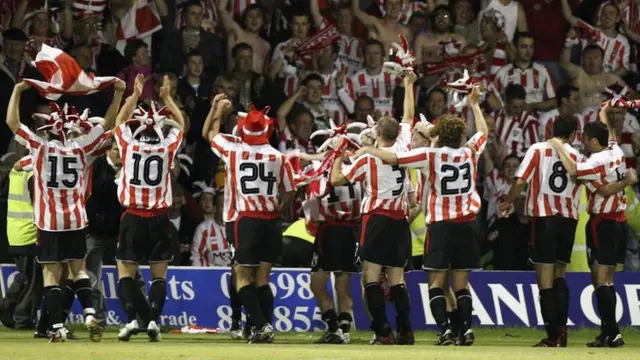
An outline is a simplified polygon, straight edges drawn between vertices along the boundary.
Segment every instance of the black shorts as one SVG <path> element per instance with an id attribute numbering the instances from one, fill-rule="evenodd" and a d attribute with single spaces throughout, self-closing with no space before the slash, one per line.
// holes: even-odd
<path id="1" fill-rule="evenodd" d="M 408 223 L 406 219 L 396 220 L 388 216 L 373 214 L 363 215 L 360 231 L 360 242 L 358 248 L 359 256 L 360 260 L 387 267 L 402 268 L 406 265 L 411 253 L 411 237 Z"/>
<path id="2" fill-rule="evenodd" d="M 357 240 L 358 230 L 357 225 L 331 225 L 321 224 L 318 228 L 315 239 L 314 246 L 314 253 L 311 266 L 313 271 L 340 272 L 357 272 L 357 268 L 355 264 L 356 258 Z"/>
<path id="3" fill-rule="evenodd" d="M 59 263 L 71 260 L 83 260 L 86 255 L 86 229 L 73 230 L 69 231 L 52 232 L 39 229 L 37 243 L 37 259 L 40 264 L 55 263 Z"/>
<path id="4" fill-rule="evenodd" d="M 282 240 L 282 231 L 280 219 L 270 219 L 254 218 L 246 216 L 241 216 L 235 222 L 234 232 L 235 240 L 235 246 L 234 263 L 245 266 L 256 266 L 261 263 L 278 264 L 280 263 L 283 245 Z"/>
<path id="5" fill-rule="evenodd" d="M 174 251 L 174 246 L 173 235 L 178 233 L 174 230 L 167 214 L 150 217 L 143 217 L 131 213 L 125 212 L 122 216 L 120 224 L 120 230 L 116 255 L 116 260 L 125 262 L 142 263 L 146 262 L 150 263 L 169 262 L 173 259 Z"/>
<path id="6" fill-rule="evenodd" d="M 232 258 L 231 259 L 231 265 L 232 267 L 235 263 L 235 242 L 236 244 L 235 235 L 235 222 L 226 222 L 225 225 L 225 234 L 227 241 L 228 244 L 231 251 Z"/>
<path id="7" fill-rule="evenodd" d="M 627 243 L 627 230 L 625 222 L 608 219 L 599 218 L 592 215 L 586 225 L 587 257 L 590 266 L 595 263 L 599 265 L 616 267 L 617 264 L 624 264 L 625 260 Z"/>
<path id="8" fill-rule="evenodd" d="M 571 262 L 571 256 L 575 239 L 575 233 L 577 225 L 577 220 L 556 215 L 547 217 L 532 217 L 532 231 L 530 245 L 530 261 L 534 264 L 554 264 L 558 262 L 568 264 Z"/>
<path id="9" fill-rule="evenodd" d="M 472 270 L 480 268 L 480 257 L 478 239 L 478 230 L 476 220 L 462 222 L 446 221 L 435 222 L 427 226 L 427 236 L 425 240 L 425 251 L 423 259 L 423 269 L 436 271 L 457 270 Z"/>

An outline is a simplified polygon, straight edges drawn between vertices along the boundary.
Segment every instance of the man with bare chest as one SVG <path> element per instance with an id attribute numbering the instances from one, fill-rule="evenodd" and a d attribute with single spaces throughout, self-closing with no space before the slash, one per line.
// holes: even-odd
<path id="1" fill-rule="evenodd" d="M 448 7 L 441 5 L 435 8 L 431 14 L 433 27 L 433 31 L 428 33 L 423 33 L 416 38 L 415 47 L 416 64 L 420 64 L 426 62 L 439 62 L 444 60 L 444 56 L 456 56 L 466 44 L 465 38 L 457 34 L 452 33 L 453 26 L 452 15 Z"/>
<path id="2" fill-rule="evenodd" d="M 398 35 L 403 34 L 411 44 L 412 41 L 412 34 L 409 28 L 400 24 L 397 19 L 401 13 L 404 4 L 404 0 L 385 0 L 384 5 L 385 13 L 382 19 L 377 18 L 362 11 L 360 7 L 360 0 L 351 1 L 353 13 L 369 30 L 369 37 L 380 41 L 384 46 L 387 52 L 391 47 L 391 43 L 398 42 Z"/>
<path id="3" fill-rule="evenodd" d="M 598 45 L 590 45 L 585 47 L 582 53 L 582 67 L 574 64 L 570 61 L 571 46 L 564 48 L 561 54 L 560 63 L 562 67 L 566 70 L 572 82 L 572 85 L 579 89 L 581 93 L 582 105 L 583 110 L 587 110 L 590 108 L 599 108 L 606 97 L 603 93 L 606 88 L 616 84 L 624 87 L 628 85 L 614 72 L 604 72 L 603 60 L 604 52 Z M 570 30 L 567 36 L 570 39 L 575 36 L 574 30 Z M 566 44 L 570 45 L 569 40 Z"/>
<path id="4" fill-rule="evenodd" d="M 219 0 L 218 7 L 221 20 L 228 35 L 227 49 L 230 68 L 232 59 L 231 51 L 237 44 L 244 43 L 249 44 L 253 51 L 253 71 L 259 74 L 263 74 L 265 67 L 265 61 L 268 61 L 271 48 L 270 44 L 259 35 L 264 23 L 264 14 L 262 8 L 256 4 L 249 5 L 245 10 L 242 17 L 242 26 L 234 21 L 233 17 L 228 8 L 229 0 Z"/>

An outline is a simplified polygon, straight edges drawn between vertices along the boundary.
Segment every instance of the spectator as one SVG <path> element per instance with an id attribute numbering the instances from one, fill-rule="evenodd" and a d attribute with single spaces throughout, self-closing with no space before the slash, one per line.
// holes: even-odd
<path id="1" fill-rule="evenodd" d="M 515 184 L 516 179 L 515 174 L 521 162 L 520 158 L 514 154 L 506 155 L 498 168 L 488 152 L 483 153 L 485 180 L 485 189 L 483 196 L 487 203 L 487 219 L 490 225 L 499 217 L 498 210 L 498 206 L 507 196 L 512 185 Z"/>
<path id="2" fill-rule="evenodd" d="M 362 67 L 362 43 L 360 39 L 354 36 L 353 31 L 353 15 L 349 4 L 341 3 L 337 11 L 336 25 L 340 34 L 338 55 L 338 59 L 342 66 L 348 68 L 348 76 L 352 75 Z M 311 10 L 311 14 L 314 24 L 317 28 L 321 29 L 329 25 L 329 21 L 321 15 L 320 10 L 319 0 L 310 0 Z"/>
<path id="3" fill-rule="evenodd" d="M 114 264 L 115 251 L 119 234 L 120 220 L 123 211 L 118 198 L 116 179 L 122 166 L 116 141 L 114 141 L 106 155 L 97 158 L 92 165 L 91 195 L 88 199 L 86 205 L 89 224 L 88 230 L 86 263 L 93 290 L 92 295 L 97 318 L 103 321 L 107 319 L 106 314 L 105 294 L 102 279 L 102 267 L 103 261 L 110 265 Z"/>
<path id="4" fill-rule="evenodd" d="M 255 72 L 252 65 L 254 58 L 253 49 L 246 43 L 239 43 L 234 46 L 231 53 L 233 61 L 231 68 L 231 74 L 238 86 L 238 98 L 237 105 L 245 112 L 249 110 L 249 105 L 251 102 L 256 103 L 262 103 L 262 99 L 264 92 L 265 78 L 259 73 Z"/>
<path id="5" fill-rule="evenodd" d="M 202 29 L 203 15 L 203 8 L 200 2 L 195 0 L 191 0 L 184 5 L 185 25 L 180 30 L 176 30 L 170 27 L 165 27 L 165 37 L 163 41 L 162 52 L 160 63 L 160 70 L 163 72 L 171 72 L 177 75 L 183 74 L 183 67 L 186 62 L 186 56 L 193 51 L 197 51 L 202 55 L 204 68 L 204 72 L 212 76 L 215 76 L 224 71 L 225 67 L 224 45 L 223 40 L 219 35 L 210 33 Z"/>
<path id="6" fill-rule="evenodd" d="M 545 113 L 540 116 L 540 126 L 539 133 L 541 140 L 548 140 L 553 137 L 552 132 L 553 124 L 560 116 L 573 116 L 577 118 L 578 122 L 578 128 L 576 132 L 576 136 L 572 146 L 582 150 L 582 130 L 585 123 L 584 118 L 580 112 L 580 92 L 578 88 L 569 85 L 565 85 L 558 90 L 557 97 L 557 108 Z"/>
<path id="7" fill-rule="evenodd" d="M 514 0 L 481 0 L 481 9 L 484 9 L 479 13 L 479 18 L 482 18 L 483 13 L 492 9 L 501 13 L 505 19 L 504 30 L 508 41 L 513 41 L 516 32 L 527 32 L 528 30 L 527 17 L 522 4 Z"/>
<path id="8" fill-rule="evenodd" d="M 215 0 L 199 0 L 203 10 L 202 29 L 212 34 L 219 33 L 224 29 L 220 29 L 220 18 Z M 186 9 L 185 9 L 190 2 L 190 0 L 168 0 L 174 3 L 174 6 L 169 6 L 167 20 L 165 26 L 170 26 L 179 29 L 185 26 L 186 18 Z M 239 1 L 241 2 L 237 2 L 242 11 L 247 2 Z"/>
<path id="9" fill-rule="evenodd" d="M 444 89 L 437 87 L 439 88 L 435 88 L 428 93 L 426 101 L 424 114 L 429 121 L 433 123 L 437 123 L 438 118 L 442 115 L 447 111 L 447 93 Z"/>
<path id="10" fill-rule="evenodd" d="M 172 205 L 168 209 L 167 213 L 173 226 L 169 229 L 174 243 L 174 252 L 175 256 L 171 264 L 178 266 L 190 266 L 191 246 L 192 238 L 199 220 L 188 215 L 185 205 L 186 199 L 184 190 L 178 183 L 172 183 L 173 197 Z"/>
<path id="11" fill-rule="evenodd" d="M 531 237 L 532 226 L 530 217 L 524 215 L 525 203 L 525 196 L 520 196 L 514 203 L 515 211 L 509 217 L 497 220 L 491 228 L 488 236 L 489 246 L 493 253 L 491 264 L 494 270 L 510 271 L 525 270 L 531 270 L 529 263 L 529 257 L 528 242 Z"/>
<path id="12" fill-rule="evenodd" d="M 415 55 L 417 64 L 421 64 L 425 62 L 436 62 L 443 61 L 445 56 L 456 56 L 465 45 L 467 41 L 463 36 L 453 33 L 453 21 L 451 12 L 448 7 L 442 5 L 435 8 L 431 13 L 432 31 L 421 35 L 416 39 L 415 46 Z"/>
<path id="13" fill-rule="evenodd" d="M 555 87 L 554 82 L 546 68 L 542 65 L 532 61 L 534 48 L 534 41 L 530 33 L 517 33 L 514 39 L 514 43 L 517 51 L 515 61 L 511 64 L 506 65 L 498 70 L 495 77 L 495 86 L 499 93 L 504 96 L 507 86 L 514 84 L 522 85 L 526 92 L 526 107 L 529 112 L 540 111 L 547 111 L 553 109 L 556 105 L 555 96 Z"/>
<path id="14" fill-rule="evenodd" d="M 576 27 L 580 29 L 582 35 L 581 44 L 583 48 L 589 45 L 595 44 L 604 50 L 604 71 L 609 72 L 613 72 L 620 77 L 624 77 L 628 73 L 629 67 L 630 45 L 626 37 L 618 32 L 618 25 L 621 19 L 621 9 L 614 3 L 608 2 L 603 5 L 600 12 L 600 19 L 598 27 L 594 27 L 588 24 L 574 16 L 567 0 L 562 0 L 562 12 L 571 27 Z"/>
<path id="15" fill-rule="evenodd" d="M 450 3 L 452 4 L 453 22 L 455 24 L 454 29 L 454 33 L 463 37 L 468 42 L 466 43 L 476 44 L 479 38 L 477 12 L 474 6 L 474 2 L 470 0 L 454 0 Z"/>
<path id="16" fill-rule="evenodd" d="M 354 121 L 367 124 L 367 116 L 372 116 L 376 122 L 381 116 L 382 116 L 379 111 L 376 115 L 375 103 L 373 99 L 367 95 L 360 95 L 355 101 L 353 116 Z"/>
<path id="17" fill-rule="evenodd" d="M 353 15 L 365 25 L 369 32 L 369 38 L 379 40 L 383 47 L 383 53 L 386 53 L 391 47 L 391 43 L 398 41 L 398 35 L 404 35 L 410 43 L 413 41 L 412 33 L 409 28 L 399 23 L 398 19 L 402 13 L 403 0 L 388 0 L 384 2 L 383 18 L 378 18 L 370 15 L 361 10 L 360 0 L 352 0 L 351 2 Z"/>
<path id="18" fill-rule="evenodd" d="M 24 78 L 41 79 L 42 77 L 36 69 L 32 67 L 24 57 L 27 39 L 27 36 L 19 29 L 10 28 L 3 32 L 2 52 L 0 52 L 0 114 L 6 114 L 9 101 L 14 85 Z M 31 119 L 31 114 L 37 103 L 39 98 L 35 90 L 29 90 L 23 95 L 20 107 L 22 119 Z M 0 154 L 4 154 L 13 135 L 3 120 L 0 124 Z"/>
<path id="19" fill-rule="evenodd" d="M 153 99 L 155 90 L 156 76 L 152 72 L 150 61 L 149 47 L 143 40 L 134 40 L 126 45 L 124 53 L 125 53 L 125 58 L 129 65 L 125 68 L 118 72 L 117 77 L 125 81 L 127 85 L 127 89 L 124 95 L 124 98 L 128 97 L 131 93 L 133 88 L 135 79 L 138 74 L 142 74 L 146 79 L 140 100 L 144 102 L 147 102 Z"/>
<path id="20" fill-rule="evenodd" d="M 282 118 L 279 113 L 278 118 L 279 124 L 285 124 L 281 128 L 280 140 L 278 148 L 282 152 L 289 150 L 298 150 L 310 154 L 315 154 L 317 149 L 310 141 L 310 136 L 313 131 L 313 114 L 308 110 L 303 108 L 296 111 L 292 116 L 293 121 L 289 124 L 286 120 L 286 117 Z"/>
<path id="21" fill-rule="evenodd" d="M 79 47 L 89 47 L 92 51 L 90 68 L 99 76 L 114 76 L 127 65 L 123 56 L 113 47 L 107 44 L 100 42 L 100 37 L 98 31 L 101 25 L 101 17 L 94 13 L 86 12 L 78 15 L 74 20 L 72 43 L 74 48 Z"/>
<path id="22" fill-rule="evenodd" d="M 283 8 L 281 2 L 274 0 L 257 0 L 257 3 L 260 5 L 264 12 L 265 16 L 263 36 L 271 45 L 273 47 L 281 41 L 284 34 L 289 32 L 291 27 L 290 20 L 285 14 L 288 9 Z"/>
<path id="23" fill-rule="evenodd" d="M 485 55 L 485 72 L 493 82 L 496 74 L 499 69 L 507 64 L 507 59 L 514 59 L 516 56 L 516 51 L 511 42 L 506 37 L 504 33 L 504 18 L 501 13 L 494 10 L 490 10 L 483 13 L 480 23 L 480 40 L 477 45 L 480 47 Z"/>
<path id="24" fill-rule="evenodd" d="M 290 61 L 285 58 L 293 58 L 296 48 L 305 42 L 309 37 L 310 24 L 309 15 L 305 12 L 295 12 L 292 16 L 292 38 L 278 44 L 274 49 L 271 61 L 271 67 L 279 67 L 280 61 L 285 64 L 286 64 Z M 300 59 L 304 64 L 304 68 L 311 69 L 310 56 L 305 56 Z M 285 73 L 291 74 L 295 73 L 294 67 L 290 64 L 285 67 Z"/>
<path id="25" fill-rule="evenodd" d="M 228 38 L 227 43 L 227 54 L 229 61 L 229 69 L 232 68 L 233 49 L 239 44 L 244 43 L 248 45 L 252 51 L 252 71 L 258 74 L 263 74 L 266 68 L 266 63 L 271 50 L 271 46 L 267 41 L 260 37 L 260 33 L 264 25 L 264 13 L 261 7 L 256 4 L 249 5 L 244 11 L 242 17 L 242 26 L 234 21 L 232 15 L 228 11 L 229 0 L 220 0 L 218 5 L 220 17 L 227 33 Z"/>
<path id="26" fill-rule="evenodd" d="M 365 54 L 364 69 L 360 70 L 346 80 L 346 87 L 339 90 L 339 96 L 347 111 L 353 112 L 355 99 L 362 95 L 368 95 L 374 100 L 375 108 L 380 111 L 383 115 L 391 115 L 393 107 L 393 94 L 396 87 L 400 82 L 400 77 L 383 69 L 383 63 L 386 57 L 383 44 L 376 40 L 371 39 L 366 42 L 365 49 Z"/>
<path id="27" fill-rule="evenodd" d="M 515 154 L 519 157 L 524 157 L 526 150 L 539 139 L 538 135 L 539 123 L 537 117 L 526 110 L 526 92 L 521 85 L 512 84 L 506 87 L 505 96 L 505 108 L 501 109 L 494 114 L 496 131 L 497 138 L 509 149 L 508 151 Z"/>
<path id="28" fill-rule="evenodd" d="M 414 48 L 415 39 L 420 35 L 424 33 L 427 27 L 428 20 L 426 14 L 422 12 L 418 11 L 419 12 L 413 12 L 410 17 L 407 25 L 412 35 L 413 42 L 410 43 L 410 48 Z"/>
<path id="29" fill-rule="evenodd" d="M 199 195 L 199 204 L 205 220 L 197 226 L 194 233 L 191 248 L 191 266 L 216 266 L 225 267 L 230 265 L 232 261 L 232 252 L 225 233 L 225 225 L 222 219 L 223 205 L 224 197 L 222 192 L 216 192 L 210 188 L 205 188 Z"/>
<path id="30" fill-rule="evenodd" d="M 186 55 L 185 75 L 178 81 L 178 95 L 183 101 L 186 107 L 185 109 L 190 116 L 198 103 L 209 103 L 213 92 L 213 83 L 203 72 L 204 65 L 203 60 L 203 56 L 199 53 L 194 51 Z"/>
<path id="31" fill-rule="evenodd" d="M 29 1 L 22 1 L 13 16 L 12 21 L 12 27 L 17 28 L 23 28 L 28 36 L 27 48 L 26 49 L 27 53 L 31 59 L 35 59 L 37 53 L 40 49 L 42 44 L 61 49 L 65 48 L 71 39 L 73 28 L 73 21 L 71 9 L 68 2 L 60 2 L 61 8 L 57 10 L 61 20 L 61 24 L 59 32 L 55 23 L 55 14 L 48 8 L 44 7 L 31 12 L 27 14 Z"/>

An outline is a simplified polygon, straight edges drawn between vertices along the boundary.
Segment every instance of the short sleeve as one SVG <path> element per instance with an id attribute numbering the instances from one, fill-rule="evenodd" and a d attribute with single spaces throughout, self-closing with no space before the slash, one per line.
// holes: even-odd
<path id="1" fill-rule="evenodd" d="M 343 168 L 342 168 L 341 172 L 350 183 L 359 182 L 363 182 L 366 177 L 366 174 L 369 167 L 368 162 L 371 157 L 366 155 L 361 157 L 351 164 Z"/>
<path id="2" fill-rule="evenodd" d="M 429 160 L 429 154 L 432 152 L 427 148 L 419 148 L 406 152 L 400 152 L 395 154 L 398 160 L 398 164 L 400 167 L 415 168 L 424 168 L 428 166 Z"/>
<path id="3" fill-rule="evenodd" d="M 517 170 L 515 176 L 516 178 L 520 178 L 526 182 L 530 181 L 534 173 L 534 171 L 539 164 L 540 160 L 540 152 L 535 148 L 529 148 L 525 154 L 524 158 Z"/>
<path id="4" fill-rule="evenodd" d="M 222 134 L 217 134 L 210 142 L 211 149 L 216 156 L 225 161 L 227 156 L 225 155 L 229 150 L 233 148 L 238 141 L 236 137 L 228 135 Z"/>
<path id="5" fill-rule="evenodd" d="M 26 147 L 29 152 L 32 153 L 38 150 L 42 146 L 46 144 L 44 140 L 33 132 L 25 125 L 21 124 L 18 130 L 15 134 L 15 140 L 20 144 Z"/>
<path id="6" fill-rule="evenodd" d="M 472 138 L 468 140 L 465 146 L 473 150 L 475 153 L 477 157 L 482 154 L 486 146 L 487 142 L 487 137 L 485 133 L 481 132 L 477 132 Z"/>
<path id="7" fill-rule="evenodd" d="M 281 175 L 282 186 L 285 192 L 291 192 L 296 190 L 294 181 L 293 168 L 291 164 L 285 156 L 282 156 L 282 160 Z"/>

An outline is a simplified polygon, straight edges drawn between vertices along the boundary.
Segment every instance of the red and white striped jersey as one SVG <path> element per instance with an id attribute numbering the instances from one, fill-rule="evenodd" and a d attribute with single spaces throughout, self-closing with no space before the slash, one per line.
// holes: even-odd
<path id="1" fill-rule="evenodd" d="M 539 126 L 538 120 L 534 113 L 523 111 L 516 116 L 509 116 L 504 108 L 494 113 L 496 134 L 498 138 L 503 144 L 509 148 L 509 153 L 514 153 L 523 158 L 528 148 L 539 140 L 538 130 Z"/>
<path id="2" fill-rule="evenodd" d="M 285 57 L 283 51 L 286 47 L 288 47 L 291 42 L 297 40 L 291 38 L 283 42 L 278 43 L 274 49 L 272 54 L 271 63 L 272 63 L 281 57 L 285 63 L 285 68 L 287 65 L 287 61 L 283 58 Z M 296 59 L 303 63 L 305 69 L 309 70 L 313 69 L 313 63 L 311 55 L 305 55 Z M 286 73 L 286 68 L 285 71 Z"/>
<path id="3" fill-rule="evenodd" d="M 211 142 L 211 149 L 225 164 L 225 186 L 233 187 L 229 198 L 225 197 L 225 208 L 229 211 L 237 211 L 240 215 L 245 214 L 253 217 L 268 218 L 279 218 L 279 190 L 286 192 L 292 192 L 296 190 L 293 179 L 293 168 L 285 156 L 277 150 L 269 145 L 257 145 L 253 146 L 245 143 L 238 137 L 229 135 L 217 134 Z M 226 219 L 233 218 L 233 214 L 229 214 Z M 229 202 L 236 204 L 227 204 Z"/>
<path id="4" fill-rule="evenodd" d="M 280 132 L 280 139 L 278 147 L 279 151 L 283 153 L 288 150 L 299 150 L 308 154 L 313 154 L 317 153 L 317 149 L 310 140 L 306 142 L 296 136 L 295 135 L 288 125 Z"/>
<path id="5" fill-rule="evenodd" d="M 558 109 L 554 109 L 540 114 L 539 125 L 539 134 L 540 140 L 550 140 L 553 136 L 553 124 L 560 116 Z M 586 124 L 584 116 L 580 113 L 572 114 L 578 121 L 578 127 L 576 132 L 576 136 L 573 143 L 571 145 L 579 150 L 583 150 L 583 145 L 582 141 L 583 137 L 583 129 L 585 124 Z"/>
<path id="6" fill-rule="evenodd" d="M 623 179 L 627 170 L 624 161 L 624 154 L 621 148 L 614 142 L 610 142 L 608 148 L 602 151 L 593 154 L 584 162 L 576 164 L 578 180 L 583 180 L 588 191 L 587 194 L 588 199 L 587 212 L 590 214 L 609 214 L 625 212 L 626 207 L 626 196 L 624 191 L 607 196 L 599 195 L 598 190 L 601 186 L 618 181 Z"/>
<path id="7" fill-rule="evenodd" d="M 342 173 L 350 183 L 361 183 L 364 194 L 361 207 L 361 214 L 379 214 L 388 216 L 395 219 L 401 219 L 406 217 L 408 209 L 408 193 L 413 192 L 408 174 L 404 169 L 397 165 L 394 166 L 387 164 L 380 159 L 369 155 L 364 155 L 354 160 L 352 164 L 342 168 Z M 391 151 L 400 151 L 394 147 L 384 149 Z"/>
<path id="8" fill-rule="evenodd" d="M 419 192 L 421 195 L 420 202 L 425 209 L 426 224 L 442 221 L 461 220 L 475 216 L 481 209 L 481 200 L 476 188 L 478 171 L 477 167 L 478 161 L 486 145 L 487 139 L 486 134 L 478 132 L 463 147 L 456 149 L 447 147 L 435 148 L 424 147 L 401 153 L 396 154 L 400 167 L 418 168 L 427 180 L 421 182 L 422 188 Z"/>
<path id="9" fill-rule="evenodd" d="M 507 181 L 506 177 L 498 169 L 494 168 L 485 178 L 485 187 L 483 197 L 488 202 L 487 213 L 487 219 L 492 219 L 498 215 L 498 204 L 505 199 L 509 192 L 511 186 Z"/>
<path id="10" fill-rule="evenodd" d="M 103 127 L 99 125 L 90 130 L 88 134 L 69 140 L 64 144 L 58 141 L 45 141 L 23 124 L 15 134 L 16 141 L 27 148 L 33 165 L 34 179 L 34 223 L 39 229 L 47 231 L 65 231 L 83 229 L 88 225 L 85 203 L 86 199 L 85 193 L 87 178 L 88 158 L 93 154 L 98 151 L 110 135 Z"/>
<path id="11" fill-rule="evenodd" d="M 528 150 L 516 173 L 516 177 L 524 180 L 527 184 L 527 190 L 525 214 L 534 217 L 543 217 L 557 215 L 568 218 L 578 219 L 578 208 L 581 185 L 568 175 L 554 148 L 547 142 L 540 142 L 532 145 Z M 584 162 L 584 157 L 575 149 L 568 144 L 564 144 L 564 148 L 575 162 Z"/>
<path id="12" fill-rule="evenodd" d="M 373 99 L 376 110 L 380 110 L 383 115 L 392 115 L 393 99 L 393 93 L 395 88 L 400 84 L 401 78 L 398 76 L 386 71 L 382 71 L 377 75 L 369 75 L 366 69 L 362 69 L 346 79 L 347 96 L 340 97 L 348 112 L 353 112 L 355 101 L 360 95 L 368 95 Z"/>
<path id="13" fill-rule="evenodd" d="M 626 166 L 628 168 L 637 168 L 637 158 L 634 153 L 633 144 L 633 134 L 639 132 L 640 132 L 640 124 L 635 116 L 628 111 L 625 115 L 622 130 L 622 132 L 618 138 L 618 144 L 624 153 Z M 599 121 L 599 108 L 592 109 L 588 108 L 583 112 L 585 120 L 585 124 L 594 121 Z"/>
<path id="14" fill-rule="evenodd" d="M 493 53 L 493 57 L 491 65 L 486 63 L 486 56 L 485 61 L 479 64 L 477 71 L 484 74 L 487 74 L 486 70 L 488 65 L 490 67 L 490 71 L 488 74 L 492 83 L 499 69 L 507 64 L 507 56 L 505 47 L 503 43 L 499 42 L 496 47 Z M 486 45 L 484 41 L 480 41 L 477 46 L 481 48 Z"/>
<path id="15" fill-rule="evenodd" d="M 312 181 L 306 188 L 306 199 L 303 206 L 306 219 L 318 223 L 322 222 L 349 221 L 354 221 L 360 219 L 362 196 L 362 188 L 360 183 L 353 183 L 343 186 L 332 187 L 329 182 L 329 172 L 323 176 Z"/>
<path id="16" fill-rule="evenodd" d="M 550 75 L 546 67 L 543 65 L 533 62 L 530 67 L 523 70 L 517 67 L 513 64 L 506 65 L 500 68 L 495 75 L 495 86 L 503 99 L 505 90 L 510 84 L 519 84 L 525 89 L 527 94 L 526 99 L 526 103 L 537 103 L 551 99 L 556 98 L 554 80 Z"/>
<path id="17" fill-rule="evenodd" d="M 174 161 L 183 138 L 183 133 L 180 129 L 173 127 L 162 141 L 156 144 L 150 144 L 134 139 L 132 131 L 129 125 L 125 123 L 115 128 L 115 138 L 117 142 L 122 165 L 122 169 L 118 180 L 118 195 L 120 202 L 124 208 L 146 210 L 165 209 L 171 206 L 173 200 L 171 182 L 171 170 L 174 165 Z"/>
<path id="18" fill-rule="evenodd" d="M 338 41 L 339 47 L 338 61 L 344 66 L 348 67 L 349 70 L 347 74 L 349 76 L 355 74 L 358 70 L 362 68 L 363 60 L 363 45 L 360 39 L 356 37 L 351 37 L 341 34 Z"/>
<path id="19" fill-rule="evenodd" d="M 321 106 L 329 117 L 333 119 L 338 126 L 346 121 L 347 115 L 338 95 L 338 90 L 336 84 L 336 77 L 340 75 L 337 69 L 329 74 L 322 74 L 318 72 L 314 72 L 322 77 L 323 81 L 323 91 L 321 99 Z M 294 94 L 298 87 L 299 78 L 295 75 L 287 75 L 285 79 L 285 92 L 288 98 Z"/>
<path id="20" fill-rule="evenodd" d="M 199 224 L 194 233 L 191 248 L 191 265 L 204 267 L 215 266 L 225 267 L 231 264 L 233 253 L 229 245 L 226 235 L 224 225 L 219 225 L 213 220 L 206 220 Z"/>
<path id="21" fill-rule="evenodd" d="M 469 102 L 469 98 L 467 94 L 463 95 L 456 92 L 449 92 L 448 96 L 449 112 L 458 114 L 466 120 L 469 136 L 472 136 L 475 132 L 475 119 Z M 502 104 L 502 98 L 494 85 L 487 76 L 481 73 L 476 73 L 471 77 L 476 81 L 480 81 L 485 91 L 481 103 L 486 102 L 486 97 L 490 94 L 494 95 Z"/>
<path id="22" fill-rule="evenodd" d="M 612 38 L 606 35 L 599 29 L 588 24 L 582 20 L 578 20 L 580 26 L 588 27 L 594 34 L 595 38 L 590 41 L 583 39 L 581 41 L 583 49 L 590 44 L 595 44 L 601 47 L 604 51 L 603 65 L 605 72 L 611 72 L 623 68 L 629 70 L 629 60 L 631 49 L 628 39 L 622 34 L 618 33 L 616 37 Z"/>

